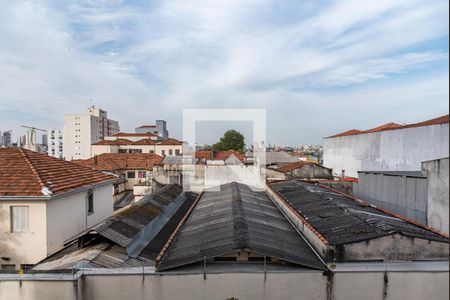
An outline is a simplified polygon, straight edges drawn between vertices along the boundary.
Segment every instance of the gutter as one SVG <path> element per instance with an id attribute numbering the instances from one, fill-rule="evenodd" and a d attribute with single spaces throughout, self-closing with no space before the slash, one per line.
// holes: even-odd
<path id="1" fill-rule="evenodd" d="M 69 190 L 65 192 L 58 194 L 50 196 L 0 196 L 0 201 L 3 200 L 48 200 L 68 195 L 82 191 L 90 189 L 94 187 L 98 187 L 103 186 L 109 184 L 120 183 L 120 178 L 116 178 L 118 179 L 113 179 L 81 187 Z"/>

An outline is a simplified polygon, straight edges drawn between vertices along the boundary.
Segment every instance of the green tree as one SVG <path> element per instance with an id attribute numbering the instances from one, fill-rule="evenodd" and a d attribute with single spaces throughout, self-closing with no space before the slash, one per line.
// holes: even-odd
<path id="1" fill-rule="evenodd" d="M 224 133 L 223 137 L 220 138 L 219 142 L 213 145 L 214 151 L 224 151 L 233 150 L 238 151 L 242 153 L 244 152 L 245 143 L 244 140 L 244 136 L 239 132 L 233 129 L 232 130 L 228 130 Z"/>

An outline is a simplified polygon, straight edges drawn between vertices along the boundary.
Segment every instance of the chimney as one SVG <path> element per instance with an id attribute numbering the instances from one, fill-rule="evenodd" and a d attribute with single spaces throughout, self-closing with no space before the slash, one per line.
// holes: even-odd
<path id="1" fill-rule="evenodd" d="M 94 158 L 94 166 L 98 165 L 97 164 L 97 155 L 95 155 Z"/>
<path id="2" fill-rule="evenodd" d="M 342 179 L 346 178 L 345 177 L 345 170 L 342 170 Z"/>

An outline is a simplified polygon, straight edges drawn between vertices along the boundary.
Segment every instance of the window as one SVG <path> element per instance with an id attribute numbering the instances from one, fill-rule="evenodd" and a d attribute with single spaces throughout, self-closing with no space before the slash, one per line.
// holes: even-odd
<path id="1" fill-rule="evenodd" d="M 10 210 L 11 218 L 11 232 L 28 232 L 29 230 L 29 207 L 27 206 L 11 206 L 11 212 Z"/>
<path id="2" fill-rule="evenodd" d="M 142 149 L 129 149 L 129 153 L 142 153 Z"/>
<path id="3" fill-rule="evenodd" d="M 169 155 L 173 155 L 173 150 L 171 149 L 169 149 Z"/>
<path id="4" fill-rule="evenodd" d="M 175 155 L 180 155 L 180 149 L 175 149 Z"/>
<path id="5" fill-rule="evenodd" d="M 145 178 L 146 176 L 146 171 L 139 171 L 138 174 L 138 178 Z"/>
<path id="6" fill-rule="evenodd" d="M 88 214 L 93 214 L 94 212 L 94 194 L 93 190 L 89 190 L 87 196 L 87 206 Z"/>
<path id="7" fill-rule="evenodd" d="M 127 153 L 127 149 L 119 149 L 119 153 Z"/>
<path id="8" fill-rule="evenodd" d="M 154 150 L 150 150 L 149 153 L 154 153 Z"/>
<path id="9" fill-rule="evenodd" d="M 127 178 L 135 178 L 135 172 L 134 171 L 132 172 L 127 172 Z"/>
<path id="10" fill-rule="evenodd" d="M 161 155 L 164 156 L 165 154 L 165 150 L 161 150 Z"/>
<path id="11" fill-rule="evenodd" d="M 17 270 L 15 268 L 15 264 L 2 264 L 1 267 L 2 270 L 7 271 L 13 271 Z"/>

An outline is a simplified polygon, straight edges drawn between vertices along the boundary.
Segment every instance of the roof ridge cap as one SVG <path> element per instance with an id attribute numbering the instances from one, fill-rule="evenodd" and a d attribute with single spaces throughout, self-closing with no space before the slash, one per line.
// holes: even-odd
<path id="1" fill-rule="evenodd" d="M 32 171 L 32 172 L 36 177 L 37 178 L 39 183 L 41 186 L 41 188 L 47 188 L 50 192 L 51 190 L 51 189 L 45 185 L 39 173 L 33 165 L 30 160 L 30 159 L 26 153 L 23 148 L 19 148 L 19 151 Z"/>

